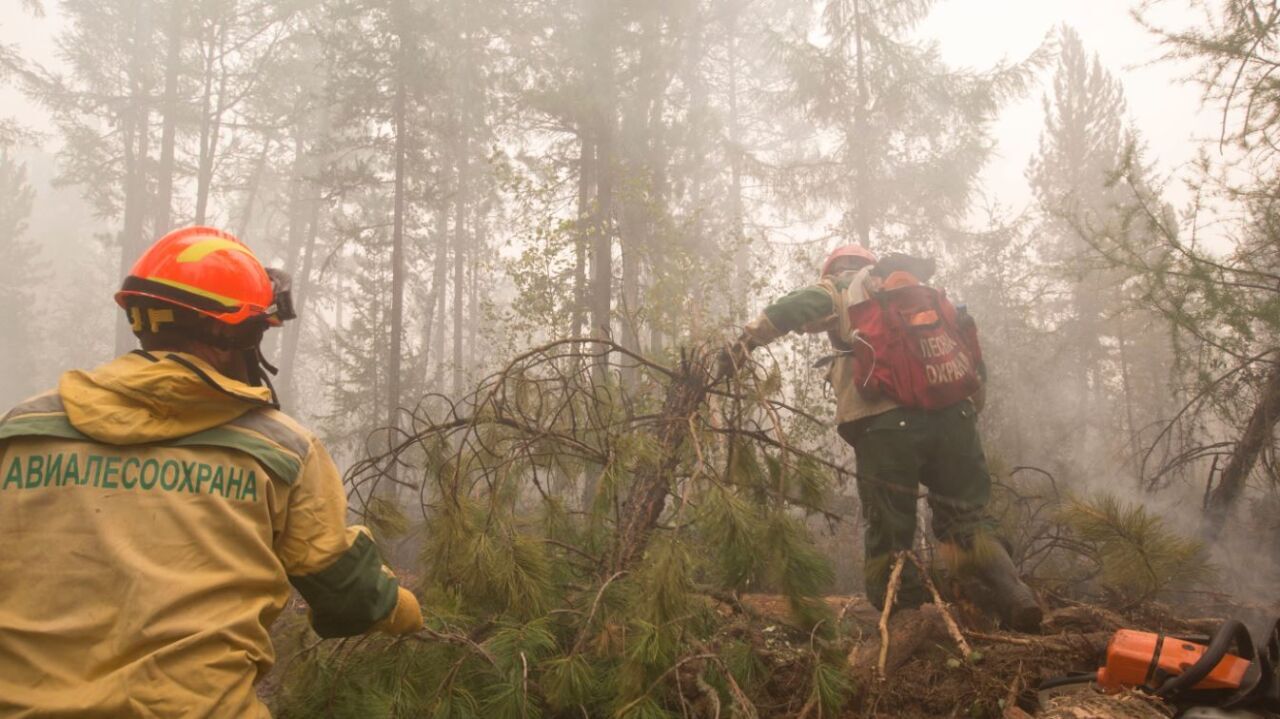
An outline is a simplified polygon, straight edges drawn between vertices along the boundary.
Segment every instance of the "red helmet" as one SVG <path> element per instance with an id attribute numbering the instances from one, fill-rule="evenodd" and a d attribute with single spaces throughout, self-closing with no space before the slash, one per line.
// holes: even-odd
<path id="1" fill-rule="evenodd" d="M 150 298 L 191 310 L 229 325 L 237 325 L 254 318 L 273 319 L 276 315 L 276 292 L 268 272 L 248 247 L 230 233 L 208 227 L 194 226 L 171 231 L 152 245 L 136 262 L 115 298 L 120 307 L 127 308 L 129 297 Z"/>
<path id="2" fill-rule="evenodd" d="M 874 264 L 878 261 L 876 256 L 860 244 L 854 243 L 841 246 L 832 251 L 823 263 L 821 274 L 825 276 L 829 274 L 835 262 L 841 258 L 848 257 L 853 257 L 865 260 L 866 264 Z"/>

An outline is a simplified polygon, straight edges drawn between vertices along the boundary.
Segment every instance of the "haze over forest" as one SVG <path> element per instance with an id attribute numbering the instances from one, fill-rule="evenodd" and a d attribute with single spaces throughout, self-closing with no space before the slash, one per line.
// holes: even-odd
<path id="1" fill-rule="evenodd" d="M 1280 404 L 1276 351 L 1280 257 L 1276 236 L 1275 99 L 1268 70 L 1278 61 L 1274 6 L 1241 0 L 1054 1 L 947 0 L 5 0 L 0 23 L 0 213 L 0 400 L 7 404 L 52 385 L 63 368 L 93 366 L 134 345 L 111 296 L 132 260 L 155 238 L 179 224 L 215 224 L 243 238 L 266 263 L 292 273 L 300 319 L 268 337 L 286 409 L 318 430 L 345 469 L 457 401 L 521 353 L 563 338 L 610 338 L 623 351 L 663 367 L 727 343 L 770 299 L 814 281 L 823 256 L 843 242 L 937 258 L 940 284 L 978 320 L 991 380 L 981 426 L 992 469 L 1007 480 L 1030 466 L 1081 497 L 1103 489 L 1217 531 L 1275 545 L 1280 498 L 1272 432 Z M 823 336 L 791 337 L 756 355 L 761 391 L 799 412 L 830 419 L 834 403 L 814 362 L 829 351 Z M 1237 573 L 1232 554 L 1218 552 L 1232 591 L 1254 596 L 1280 577 L 1274 561 Z M 790 440 L 839 464 L 853 459 L 830 430 L 792 425 Z M 611 364 L 596 378 L 636 392 L 661 383 L 638 367 Z M 853 486 L 830 483 L 814 495 L 857 524 Z M 854 553 L 835 542 L 829 554 L 846 586 Z"/>

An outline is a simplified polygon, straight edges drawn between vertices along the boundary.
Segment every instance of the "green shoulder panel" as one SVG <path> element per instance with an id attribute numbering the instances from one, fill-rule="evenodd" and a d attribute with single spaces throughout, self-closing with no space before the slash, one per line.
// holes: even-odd
<path id="1" fill-rule="evenodd" d="M 233 423 L 169 441 L 151 444 L 146 446 L 191 447 L 207 446 L 229 449 L 249 455 L 262 464 L 275 479 L 286 484 L 292 484 L 300 474 L 309 446 L 310 438 L 304 438 L 278 422 L 258 421 L 242 422 L 238 420 Z M 76 441 L 95 442 L 92 438 L 78 431 L 67 418 L 57 395 L 39 397 L 17 406 L 0 421 L 0 441 L 22 436 L 51 437 Z M 261 429 L 271 430 L 272 434 L 264 433 Z"/>
<path id="2" fill-rule="evenodd" d="M 296 480 L 301 470 L 304 458 L 297 455 L 252 432 L 241 431 L 228 426 L 222 426 L 162 443 L 165 446 L 181 447 L 210 446 L 235 450 L 252 456 L 268 470 L 275 479 L 290 485 Z"/>
<path id="3" fill-rule="evenodd" d="M 398 582 L 383 571 L 382 561 L 372 540 L 364 534 L 359 534 L 351 547 L 329 566 L 318 572 L 304 576 L 290 576 L 289 580 L 307 602 L 312 611 L 312 625 L 319 636 L 327 638 L 353 636 L 365 633 L 392 612 L 398 599 Z"/>
<path id="4" fill-rule="evenodd" d="M 24 414 L 15 416 L 11 413 L 0 425 L 0 441 L 23 436 L 41 436 L 84 441 L 94 441 L 81 433 L 72 426 L 65 414 L 56 413 L 42 414 Z"/>

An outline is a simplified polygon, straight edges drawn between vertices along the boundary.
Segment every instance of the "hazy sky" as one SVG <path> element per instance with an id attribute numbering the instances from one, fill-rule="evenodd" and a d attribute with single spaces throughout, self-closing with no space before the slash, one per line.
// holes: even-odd
<path id="1" fill-rule="evenodd" d="M 1198 147 L 1197 138 L 1217 137 L 1217 112 L 1199 110 L 1199 89 L 1180 82 L 1190 68 L 1157 61 L 1162 54 L 1157 40 L 1129 16 L 1130 3 L 1119 0 L 941 0 L 919 31 L 921 37 L 936 38 L 948 63 L 982 69 L 1004 57 L 1015 59 L 1027 56 L 1055 26 L 1065 22 L 1078 29 L 1089 51 L 1098 53 L 1106 67 L 1124 84 L 1129 114 L 1149 145 L 1152 159 L 1163 174 L 1173 173 L 1194 157 Z M 1007 108 L 996 127 L 997 157 L 983 175 L 988 195 L 1017 211 L 1031 200 L 1023 173 L 1036 148 L 1043 121 L 1042 88 Z M 32 18 L 21 10 L 21 0 L 0 0 L 0 42 L 15 45 L 30 57 L 48 65 L 56 60 L 54 39 L 59 23 L 57 0 L 46 0 L 46 18 Z M 46 123 L 44 114 L 12 90 L 0 88 L 0 107 L 5 114 L 15 114 L 38 129 Z M 1179 8 L 1179 0 L 1170 0 L 1161 17 L 1177 26 L 1194 23 L 1198 16 Z M 1176 186 L 1170 188 L 1175 202 L 1182 197 Z M 1041 87 L 1049 86 L 1047 72 Z"/>
<path id="2" fill-rule="evenodd" d="M 920 29 L 920 36 L 938 39 L 944 58 L 952 65 L 986 68 L 1002 58 L 1021 59 L 1033 51 L 1053 28 L 1063 23 L 1073 26 L 1081 36 L 1088 52 L 1097 54 L 1106 68 L 1123 84 L 1129 115 L 1149 146 L 1150 157 L 1161 174 L 1173 173 L 1195 158 L 1200 146 L 1199 138 L 1216 137 L 1220 118 L 1216 111 L 1201 111 L 1199 88 L 1181 81 L 1194 67 L 1160 60 L 1163 52 L 1158 39 L 1132 19 L 1129 9 L 1134 3 L 1117 0 L 942 0 Z M 1023 172 L 1037 148 L 1044 117 L 1042 102 L 1051 80 L 1046 71 L 1039 90 L 1005 109 L 995 129 L 998 156 L 983 174 L 990 195 L 1018 210 L 1031 200 Z M 1167 26 L 1184 27 L 1196 22 L 1200 15 L 1184 9 L 1178 0 L 1170 0 L 1155 19 Z M 1175 182 L 1168 187 L 1175 203 L 1187 196 Z"/>

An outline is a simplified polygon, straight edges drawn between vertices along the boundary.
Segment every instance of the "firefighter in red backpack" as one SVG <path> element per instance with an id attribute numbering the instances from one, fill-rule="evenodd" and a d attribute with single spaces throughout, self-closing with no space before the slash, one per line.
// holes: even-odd
<path id="1" fill-rule="evenodd" d="M 734 373 L 752 351 L 792 332 L 809 333 L 826 332 L 836 353 L 825 360 L 837 401 L 837 432 L 856 451 L 857 485 L 865 526 L 865 585 L 870 602 L 882 609 L 894 552 L 911 548 L 916 529 L 916 499 L 920 484 L 927 488 L 934 534 L 943 553 L 964 578 L 965 592 L 1008 627 L 1022 631 L 1037 630 L 1042 614 L 1034 593 L 1021 581 L 1005 547 L 995 538 L 993 522 L 987 513 L 991 482 L 975 420 L 983 395 L 981 353 L 973 321 L 953 306 L 941 292 L 921 284 L 933 274 L 933 262 L 896 254 L 880 261 L 862 245 L 852 244 L 836 248 L 824 262 L 819 283 L 794 291 L 769 305 L 721 356 L 721 373 Z M 906 563 L 895 606 L 915 607 L 931 600 L 911 562 Z"/>

